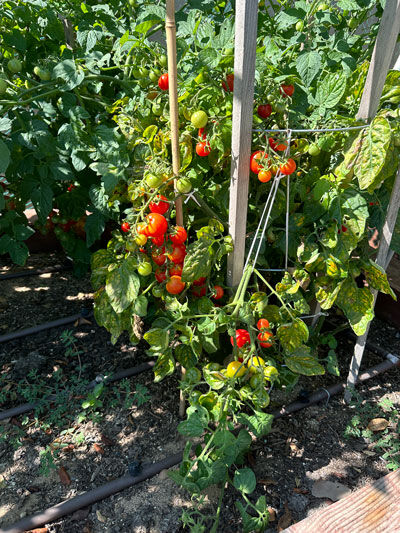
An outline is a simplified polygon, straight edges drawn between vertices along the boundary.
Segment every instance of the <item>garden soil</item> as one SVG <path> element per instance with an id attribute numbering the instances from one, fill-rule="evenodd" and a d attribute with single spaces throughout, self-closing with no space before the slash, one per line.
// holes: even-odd
<path id="1" fill-rule="evenodd" d="M 0 528 L 128 473 L 129 468 L 158 461 L 182 449 L 184 442 L 178 433 L 178 376 L 174 376 L 154 385 L 152 372 L 148 371 L 127 381 L 123 386 L 116 383 L 102 401 L 97 415 L 87 414 L 85 419 L 80 418 L 82 398 L 68 398 L 59 429 L 54 422 L 46 426 L 46 413 L 23 415 L 0 423 L 0 435 L 9 436 L 0 441 Z M 312 495 L 313 484 L 319 480 L 338 482 L 353 491 L 388 473 L 385 461 L 373 451 L 367 438 L 344 438 L 344 430 L 356 412 L 355 406 L 345 406 L 341 395 L 276 421 L 268 437 L 254 441 L 246 460 L 257 476 L 257 488 L 250 498 L 254 500 L 265 494 L 271 513 L 268 533 L 274 533 L 332 503 L 327 497 L 319 498 Z M 145 343 L 132 347 L 124 336 L 113 346 L 106 331 L 90 319 L 0 344 L 0 375 L 7 390 L 0 410 L 26 402 L 24 395 L 33 369 L 42 379 L 40 387 L 54 386 L 56 375 L 60 395 L 80 380 L 92 381 L 97 375 L 107 375 L 119 369 L 131 367 L 148 360 Z M 179 518 L 184 510 L 190 508 L 190 496 L 175 485 L 164 471 L 153 478 L 46 526 L 49 533 L 171 533 L 184 531 Z M 76 280 L 70 270 L 56 273 L 0 281 L 0 335 L 77 313 L 92 307 L 92 291 L 88 276 Z M 400 379 L 398 368 L 377 376 L 358 388 L 363 403 L 372 407 L 384 398 L 390 399 L 397 409 L 400 404 Z M 290 395 L 289 401 L 346 378 L 354 341 L 342 333 L 338 350 L 341 378 L 328 375 L 312 379 L 304 378 Z M 400 353 L 400 331 L 376 319 L 371 328 L 371 340 L 394 353 Z M 242 531 L 240 516 L 235 506 L 236 494 L 227 488 L 218 532 L 234 533 Z M 36 254 L 29 259 L 28 267 L 41 268 L 63 262 L 63 255 Z M 43 476 L 43 452 L 59 447 L 61 442 L 66 446 L 55 458 L 55 467 Z M 80 357 L 66 355 L 60 336 L 65 329 L 71 330 Z M 381 361 L 382 357 L 367 351 L 361 368 L 367 368 Z M 141 405 L 134 401 L 139 385 L 146 387 L 149 400 Z M 218 491 L 208 490 L 205 506 L 209 510 L 215 505 Z M 271 396 L 276 405 L 282 402 L 282 394 L 278 391 Z M 0 273 L 16 270 L 12 265 L 3 263 Z M 61 426 L 70 431 L 61 434 Z"/>

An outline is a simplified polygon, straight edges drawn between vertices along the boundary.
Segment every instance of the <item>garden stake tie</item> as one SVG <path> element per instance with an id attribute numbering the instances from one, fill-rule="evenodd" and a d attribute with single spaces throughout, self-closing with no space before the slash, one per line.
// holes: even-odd
<path id="1" fill-rule="evenodd" d="M 174 183 L 176 191 L 176 179 L 179 173 L 180 165 L 179 140 L 178 117 L 177 79 L 176 46 L 175 6 L 174 0 L 167 0 L 166 5 L 166 36 L 167 44 L 168 66 L 169 97 L 170 109 L 171 133 L 172 163 L 173 172 L 175 179 Z M 182 198 L 178 197 L 175 201 L 176 217 L 176 224 L 183 227 L 183 217 Z M 185 413 L 185 400 L 182 391 L 180 391 L 179 416 L 183 417 Z M 185 371 L 184 367 L 181 367 L 182 377 L 184 377 Z"/>

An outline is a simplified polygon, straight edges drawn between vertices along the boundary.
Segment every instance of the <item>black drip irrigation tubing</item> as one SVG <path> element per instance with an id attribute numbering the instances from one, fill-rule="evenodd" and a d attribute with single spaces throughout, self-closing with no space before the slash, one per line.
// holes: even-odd
<path id="1" fill-rule="evenodd" d="M 65 265 L 56 265 L 41 269 L 27 270 L 22 271 L 18 272 L 4 274 L 0 274 L 0 281 L 4 280 L 17 278 L 31 276 L 40 275 L 50 273 L 58 272 L 66 270 L 71 270 L 73 265 L 67 264 Z"/>
<path id="2" fill-rule="evenodd" d="M 89 318 L 93 313 L 89 312 L 85 313 L 81 312 L 81 313 L 59 319 L 35 326 L 6 334 L 0 336 L 0 343 L 10 341 L 19 338 L 37 333 L 55 327 L 66 325 L 72 323 L 81 318 Z"/>
<path id="3" fill-rule="evenodd" d="M 0 533 L 19 533 L 42 526 L 74 512 L 82 508 L 87 507 L 120 491 L 130 487 L 154 476 L 163 470 L 175 466 L 181 462 L 183 455 L 183 451 L 145 467 L 138 475 L 125 475 L 69 500 L 60 503 L 30 517 L 25 518 L 5 528 L 0 529 Z M 279 418 L 307 407 L 323 400 L 329 400 L 331 396 L 335 395 L 344 390 L 346 386 L 343 382 L 315 392 L 309 397 L 307 402 L 295 402 L 273 413 L 275 418 Z M 387 360 L 367 370 L 358 377 L 357 383 L 366 381 L 381 373 L 400 365 L 400 359 L 391 354 L 386 354 Z"/>
<path id="4" fill-rule="evenodd" d="M 98 384 L 102 382 L 107 383 L 111 383 L 133 376 L 138 375 L 153 368 L 155 364 L 154 360 L 153 361 L 145 362 L 135 367 L 121 370 L 110 376 L 97 376 L 88 386 L 88 390 L 93 389 Z M 0 412 L 0 421 L 8 419 L 33 410 L 40 404 L 38 403 L 26 403 Z M 46 403 L 54 401 L 57 397 L 56 395 L 50 395 L 45 398 Z"/>

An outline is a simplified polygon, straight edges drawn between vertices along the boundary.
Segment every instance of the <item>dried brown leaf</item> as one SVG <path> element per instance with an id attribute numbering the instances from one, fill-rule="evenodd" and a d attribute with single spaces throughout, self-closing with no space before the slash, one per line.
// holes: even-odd
<path id="1" fill-rule="evenodd" d="M 285 509 L 284 513 L 279 519 L 277 527 L 277 531 L 280 532 L 284 530 L 291 525 L 293 520 L 292 519 L 291 511 L 289 510 L 287 502 L 286 501 L 284 505 Z"/>
<path id="2" fill-rule="evenodd" d="M 114 441 L 107 437 L 106 435 L 102 434 L 101 433 L 100 438 L 102 443 L 106 446 L 110 446 L 114 445 Z"/>
<path id="3" fill-rule="evenodd" d="M 98 453 L 102 455 L 105 453 L 104 450 L 99 444 L 95 443 L 93 445 L 94 450 Z"/>
<path id="4" fill-rule="evenodd" d="M 276 519 L 276 510 L 272 507 L 268 507 L 267 512 L 268 510 L 269 516 L 269 522 L 274 522 Z"/>
<path id="5" fill-rule="evenodd" d="M 58 471 L 59 477 L 62 484 L 67 485 L 67 486 L 71 484 L 71 480 L 69 475 L 65 467 L 61 466 Z"/>
<path id="6" fill-rule="evenodd" d="M 369 423 L 367 427 L 370 431 L 377 432 L 385 430 L 388 426 L 389 425 L 389 421 L 383 418 L 373 418 Z"/>
<path id="7" fill-rule="evenodd" d="M 277 481 L 270 479 L 261 479 L 257 481 L 258 484 L 262 484 L 266 486 L 271 485 L 277 485 L 278 483 Z"/>

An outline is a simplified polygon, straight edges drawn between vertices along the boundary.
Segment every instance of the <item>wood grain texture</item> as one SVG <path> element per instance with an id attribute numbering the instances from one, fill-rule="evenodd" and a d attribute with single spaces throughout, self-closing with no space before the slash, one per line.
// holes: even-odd
<path id="1" fill-rule="evenodd" d="M 325 508 L 302 521 L 285 529 L 283 533 L 400 533 L 400 470 L 397 470 Z"/>
<path id="2" fill-rule="evenodd" d="M 237 285 L 242 275 L 244 262 L 246 231 L 249 173 L 249 165 L 251 150 L 255 69 L 258 8 L 258 0 L 236 0 L 235 29 L 234 87 L 232 138 L 232 149 L 231 172 L 229 222 L 230 233 L 233 239 L 234 251 L 228 258 L 228 270 L 227 274 L 228 284 L 232 286 Z"/>
<path id="3" fill-rule="evenodd" d="M 367 120 L 373 118 L 376 114 L 385 81 L 392 59 L 400 29 L 400 0 L 387 0 L 380 24 L 363 93 L 357 117 L 357 119 Z"/>

